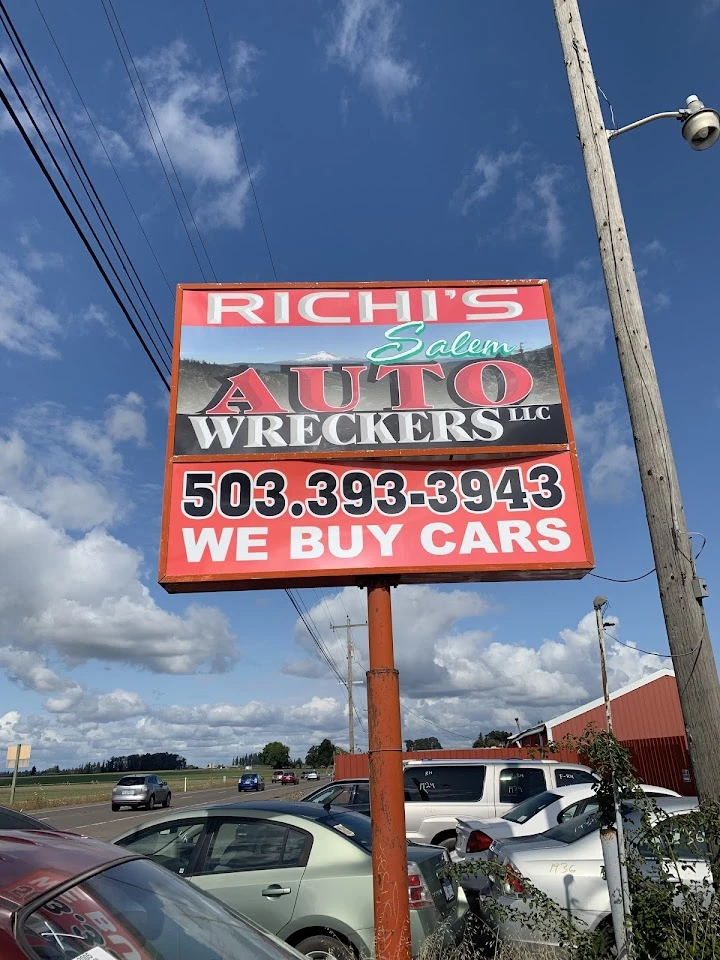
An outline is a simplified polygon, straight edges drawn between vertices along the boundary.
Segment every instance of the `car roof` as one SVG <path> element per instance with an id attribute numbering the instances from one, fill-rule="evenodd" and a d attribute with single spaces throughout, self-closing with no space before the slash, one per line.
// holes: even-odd
<path id="1" fill-rule="evenodd" d="M 0 806 L 0 831 L 7 830 L 15 830 L 20 829 L 33 830 L 37 829 L 44 830 L 48 829 L 47 824 L 37 819 L 18 811 L 13 810 L 4 806 Z"/>
<path id="2" fill-rule="evenodd" d="M 18 906 L 27 902 L 27 889 L 19 890 L 31 876 L 49 877 L 54 883 L 49 887 L 44 885 L 37 890 L 38 895 L 79 875 L 127 858 L 127 850 L 94 839 L 48 829 L 43 831 L 33 830 L 0 830 L 0 897 Z"/>
<path id="3" fill-rule="evenodd" d="M 323 822 L 328 819 L 328 813 L 323 805 L 314 802 L 266 800 L 260 800 L 249 802 L 235 802 L 211 805 L 204 809 L 211 815 L 219 811 L 236 812 L 240 815 L 247 813 L 257 812 L 280 815 L 289 815 L 308 820 Z M 360 814 L 351 813 L 351 815 L 361 817 L 365 822 L 365 818 Z M 337 811 L 333 810 L 333 817 Z"/>
<path id="4" fill-rule="evenodd" d="M 669 814 L 690 812 L 698 807 L 698 797 L 681 797 L 659 796 L 652 798 L 655 805 L 661 810 Z"/>
<path id="5" fill-rule="evenodd" d="M 584 769 L 590 768 L 575 762 L 565 762 L 554 760 L 539 759 L 533 760 L 525 758 L 485 759 L 444 759 L 424 758 L 422 759 L 411 759 L 402 761 L 405 767 L 426 765 L 431 762 L 434 766 L 445 765 L 462 766 L 485 765 L 504 765 L 517 764 L 550 765 Z"/>

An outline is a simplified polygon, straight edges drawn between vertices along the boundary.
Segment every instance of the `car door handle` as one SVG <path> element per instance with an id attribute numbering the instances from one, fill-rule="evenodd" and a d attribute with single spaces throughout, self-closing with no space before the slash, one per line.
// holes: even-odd
<path id="1" fill-rule="evenodd" d="M 260 892 L 263 897 L 273 898 L 291 894 L 291 887 L 282 887 L 277 884 L 272 884 Z"/>

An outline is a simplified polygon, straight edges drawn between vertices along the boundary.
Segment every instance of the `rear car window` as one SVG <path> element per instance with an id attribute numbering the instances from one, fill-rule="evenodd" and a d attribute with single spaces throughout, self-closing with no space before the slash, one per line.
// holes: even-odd
<path id="1" fill-rule="evenodd" d="M 684 861 L 708 860 L 709 856 L 709 849 L 702 826 L 681 815 L 665 819 L 658 824 L 653 832 L 656 839 L 654 844 L 642 839 L 638 844 L 640 855 L 646 858 L 653 858 L 659 855 L 666 859 Z"/>
<path id="2" fill-rule="evenodd" d="M 486 773 L 485 765 L 446 766 L 429 764 L 405 768 L 404 775 L 405 797 L 406 802 L 474 802 L 482 799 Z"/>
<path id="3" fill-rule="evenodd" d="M 501 770 L 500 774 L 499 797 L 499 802 L 517 804 L 544 791 L 546 787 L 545 773 L 542 768 L 524 767 L 509 767 Z"/>
<path id="4" fill-rule="evenodd" d="M 597 782 L 597 778 L 589 771 L 570 768 L 555 768 L 555 778 L 556 786 L 561 787 L 576 784 L 592 784 Z"/>
<path id="5" fill-rule="evenodd" d="M 543 833 L 542 836 L 567 844 L 571 843 L 584 837 L 598 830 L 600 826 L 600 819 L 598 814 L 594 813 L 587 816 L 578 816 L 548 830 Z"/>
<path id="6" fill-rule="evenodd" d="M 336 831 L 353 843 L 367 852 L 372 852 L 371 820 L 357 813 L 349 813 L 334 809 L 329 811 L 326 817 L 318 818 L 316 822 L 321 823 L 325 826 Z"/>
<path id="7" fill-rule="evenodd" d="M 118 785 L 122 786 L 145 785 L 146 781 L 146 778 L 142 776 L 129 776 L 121 778 L 118 782 Z"/>
<path id="8" fill-rule="evenodd" d="M 519 803 L 504 815 L 503 819 L 512 822 L 523 824 L 556 801 L 560 799 L 560 796 L 549 791 L 545 791 L 527 799 Z"/>

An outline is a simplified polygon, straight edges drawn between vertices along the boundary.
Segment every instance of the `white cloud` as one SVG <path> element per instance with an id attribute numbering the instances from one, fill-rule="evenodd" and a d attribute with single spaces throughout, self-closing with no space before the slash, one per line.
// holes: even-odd
<path id="1" fill-rule="evenodd" d="M 598 500 L 617 503 L 627 499 L 634 491 L 639 481 L 637 461 L 630 430 L 626 405 L 617 390 L 613 390 L 603 399 L 595 402 L 590 410 L 581 410 L 573 414 L 573 424 L 578 445 L 584 478 L 591 496 Z"/>
<path id="2" fill-rule="evenodd" d="M 667 252 L 665 246 L 659 239 L 656 238 L 642 246 L 640 252 L 649 257 L 660 257 L 665 256 Z"/>
<path id="3" fill-rule="evenodd" d="M 142 445 L 146 442 L 147 427 L 144 415 L 144 400 L 136 393 L 131 391 L 124 396 L 113 396 L 105 418 L 108 434 L 114 441 L 126 441 L 133 440 L 137 445 Z"/>
<path id="4" fill-rule="evenodd" d="M 0 492 L 12 497 L 19 504 L 43 514 L 56 526 L 66 529 L 86 530 L 99 525 L 108 525 L 118 518 L 123 510 L 124 495 L 116 483 L 123 469 L 123 457 L 118 446 L 123 443 L 145 444 L 146 430 L 142 398 L 132 392 L 124 396 L 109 396 L 103 419 L 99 421 L 68 417 L 59 405 L 43 404 L 24 410 L 4 437 L 0 433 Z M 103 485 L 95 475 L 98 466 L 109 481 Z"/>
<path id="5" fill-rule="evenodd" d="M 472 206 L 490 197 L 499 189 L 502 177 L 508 171 L 518 166 L 522 159 L 522 149 L 512 152 L 500 151 L 494 155 L 488 152 L 482 151 L 478 154 L 474 163 L 472 173 L 466 177 L 456 196 L 462 213 L 466 215 Z"/>
<path id="6" fill-rule="evenodd" d="M 243 166 L 238 138 L 227 99 L 227 92 L 219 72 L 207 72 L 201 68 L 185 42 L 177 40 L 168 45 L 135 59 L 153 108 L 150 123 L 160 153 L 167 163 L 163 141 L 178 173 L 184 181 L 190 181 L 195 189 L 192 206 L 196 221 L 207 230 L 221 227 L 239 229 L 243 226 L 248 198 L 248 178 Z M 230 66 L 235 88 L 231 91 L 235 101 L 241 97 L 258 54 L 254 47 L 242 41 L 234 43 Z M 155 149 L 144 123 L 136 128 L 135 137 L 152 162 L 155 163 Z M 226 122 L 217 121 L 219 109 L 225 112 Z"/>
<path id="7" fill-rule="evenodd" d="M 408 95 L 419 83 L 419 76 L 412 62 L 402 57 L 398 50 L 397 29 L 401 6 L 392 0 L 341 0 L 341 11 L 336 23 L 333 37 L 327 48 L 327 54 L 330 60 L 339 64 L 359 79 L 361 84 L 376 97 L 384 114 L 394 119 L 405 119 L 409 116 Z"/>
<path id="8" fill-rule="evenodd" d="M 565 242 L 566 228 L 560 197 L 564 176 L 563 168 L 538 161 L 525 146 L 512 152 L 500 151 L 494 153 L 482 150 L 478 153 L 470 173 L 465 176 L 453 199 L 453 203 L 464 216 L 505 187 L 513 194 L 507 198 L 509 212 L 504 216 L 501 227 L 484 231 L 486 236 L 514 240 L 521 236 L 537 235 L 542 238 L 550 255 L 557 258 Z"/>
<path id="9" fill-rule="evenodd" d="M 575 271 L 555 278 L 551 284 L 551 291 L 558 327 L 561 346 L 565 354 L 572 353 L 578 360 L 587 361 L 603 350 L 611 330 L 610 317 L 605 291 L 599 282 L 589 275 L 583 263 Z"/>
<path id="10" fill-rule="evenodd" d="M 0 611 L 6 640 L 35 650 L 53 650 L 70 662 L 82 662 L 94 659 L 130 663 L 152 671 L 179 674 L 207 670 L 214 672 L 226 671 L 236 658 L 234 639 L 224 616 L 212 607 L 189 605 L 183 614 L 170 613 L 157 605 L 140 578 L 141 554 L 98 528 L 76 540 L 51 526 L 50 522 L 4 496 L 0 500 L 0 528 L 4 529 L 0 547 L 0 566 L 5 572 L 0 590 Z"/>
<path id="11" fill-rule="evenodd" d="M 29 275 L 21 270 L 18 263 L 0 252 L 0 287 L 3 293 L 0 303 L 0 345 L 10 350 L 54 359 L 58 354 L 55 343 L 61 333 L 61 325 L 57 315 L 42 305 L 40 298 L 40 291 Z"/>
<path id="12" fill-rule="evenodd" d="M 566 231 L 563 217 L 558 197 L 558 188 L 563 178 L 562 171 L 558 168 L 550 168 L 540 173 L 534 180 L 532 185 L 536 200 L 535 205 L 541 215 L 541 222 L 537 225 L 545 238 L 553 255 L 557 256 L 563 245 Z"/>

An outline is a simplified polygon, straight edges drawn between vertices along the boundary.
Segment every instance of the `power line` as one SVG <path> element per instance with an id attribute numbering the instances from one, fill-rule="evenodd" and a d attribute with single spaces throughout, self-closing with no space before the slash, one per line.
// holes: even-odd
<path id="1" fill-rule="evenodd" d="M 165 385 L 169 390 L 169 382 L 128 311 L 113 283 L 94 250 L 69 206 L 52 178 L 51 174 L 36 148 L 3 90 L 0 87 L 0 100 L 3 104 L 31 152 L 56 196 L 73 225 L 106 283 L 110 291 L 138 339 L 156 371 Z M 33 124 L 37 130 L 37 125 Z"/>
<path id="2" fill-rule="evenodd" d="M 319 635 L 314 627 L 310 623 L 309 619 L 301 608 L 299 594 L 297 600 L 291 589 L 285 587 L 285 592 L 318 649 L 323 659 L 326 663 L 342 686 L 346 686 L 345 682 L 336 665 L 325 648 Z"/>
<path id="3" fill-rule="evenodd" d="M 458 739 L 465 740 L 474 735 L 469 733 L 461 734 L 444 727 L 429 719 L 420 715 L 408 707 L 405 702 L 401 700 L 401 704 L 403 709 L 420 720 Z"/>
<path id="4" fill-rule="evenodd" d="M 266 248 L 270 262 L 274 278 L 277 282 L 278 277 L 265 225 L 255 187 L 239 125 L 222 61 L 213 25 L 208 6 L 207 0 L 203 0 L 206 14 L 217 56 L 235 126 L 253 197 L 257 211 L 260 224 Z"/>
<path id="5" fill-rule="evenodd" d="M 213 265 L 183 186 L 182 182 L 176 169 L 151 103 L 126 38 L 112 0 L 107 0 L 115 18 L 121 36 L 126 48 L 141 88 L 169 161 L 172 170 L 186 205 L 203 251 L 207 260 L 214 280 L 218 281 Z M 104 7 L 105 0 L 100 0 Z"/>
<path id="6" fill-rule="evenodd" d="M 131 85 L 134 94 L 139 106 L 152 143 L 169 187 L 184 229 L 189 241 L 195 259 L 204 281 L 207 279 L 204 269 L 200 260 L 170 178 L 161 156 L 141 99 L 137 91 L 134 80 L 114 26 L 105 5 L 104 0 L 99 0 L 102 6 Z"/>
<path id="7" fill-rule="evenodd" d="M 159 346 L 150 334 L 134 304 L 133 308 L 139 320 L 157 350 L 171 360 L 171 355 L 166 345 L 162 344 L 163 334 L 167 344 L 171 347 L 171 341 L 140 278 L 84 165 L 14 25 L 2 0 L 0 0 L 0 21 L 44 111 L 61 145 L 126 276 L 141 304 L 156 335 L 162 341 Z M 113 233 L 145 295 L 146 299 L 160 326 L 159 330 L 143 302 L 137 287 L 113 238 Z M 82 208 L 63 173 L 47 142 L 38 128 L 39 136 L 80 210 Z M 4 64 L 3 69 L 27 114 L 28 110 L 23 98 Z M 132 301 L 123 284 L 123 290 L 132 304 Z M 122 284 L 119 275 L 113 269 L 118 280 Z M 83 213 L 85 219 L 91 229 L 90 222 Z M 93 233 L 98 243 L 100 239 Z M 98 204 L 105 218 L 101 215 Z M 81 176 L 80 169 L 85 178 Z"/>
<path id="8" fill-rule="evenodd" d="M 95 123 L 70 69 L 62 53 L 51 28 L 39 4 L 39 0 L 35 0 L 36 6 L 66 72 L 99 142 L 132 212 L 171 296 L 174 297 L 173 289 L 165 273 L 154 248 L 143 226 L 140 218 L 134 206 L 102 137 Z"/>

